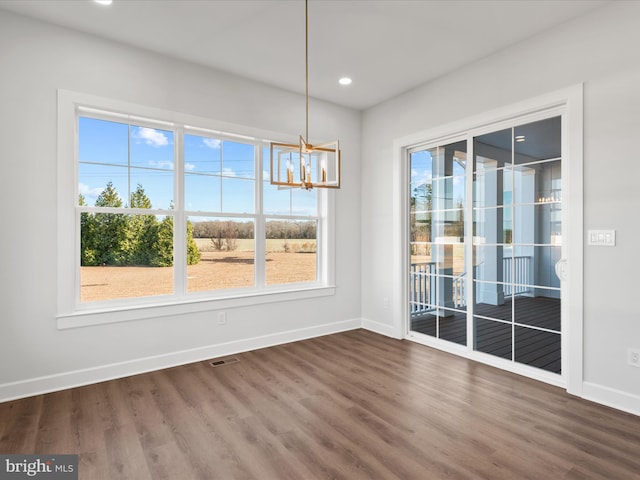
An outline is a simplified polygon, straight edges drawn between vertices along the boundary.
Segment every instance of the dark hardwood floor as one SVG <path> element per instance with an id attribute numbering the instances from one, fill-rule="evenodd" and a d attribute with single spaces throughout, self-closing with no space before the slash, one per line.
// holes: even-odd
<path id="1" fill-rule="evenodd" d="M 393 340 L 362 329 L 235 355 L 239 362 L 215 368 L 203 362 L 0 404 L 0 453 L 79 454 L 79 479 L 258 479 L 262 480 L 363 479 L 594 479 L 623 480 L 640 478 L 640 418 L 579 399 L 557 388 L 407 341 Z"/>
<path id="2" fill-rule="evenodd" d="M 505 300 L 504 304 L 498 306 L 483 304 L 475 305 L 475 313 L 490 318 L 474 317 L 474 324 L 476 339 L 475 350 L 510 360 L 515 352 L 515 361 L 530 366 L 561 374 L 561 304 L 559 299 L 540 297 L 517 296 Z M 449 311 L 447 317 L 437 317 L 430 313 L 412 315 L 411 330 L 452 342 L 467 345 L 467 324 L 466 313 Z M 515 314 L 517 323 L 525 326 L 512 325 L 490 320 L 495 319 L 511 322 Z M 529 326 L 553 330 L 559 333 L 548 332 L 529 327 Z M 436 322 L 439 322 L 439 332 L 437 335 Z M 512 350 L 512 342 L 516 343 Z"/>

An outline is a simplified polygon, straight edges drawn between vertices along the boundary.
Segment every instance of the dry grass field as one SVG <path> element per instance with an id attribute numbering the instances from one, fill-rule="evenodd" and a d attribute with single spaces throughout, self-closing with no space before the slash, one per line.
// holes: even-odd
<path id="1" fill-rule="evenodd" d="M 451 268 L 452 270 L 451 275 L 461 275 L 465 270 L 464 260 L 465 258 L 464 245 L 458 244 L 453 245 L 442 245 L 442 259 L 440 263 L 440 268 Z M 418 264 L 431 262 L 433 259 L 431 254 L 423 251 L 418 248 L 418 254 L 411 255 L 411 263 Z"/>
<path id="2" fill-rule="evenodd" d="M 173 294 L 173 281 L 174 269 L 170 267 L 99 267 L 81 267 L 81 301 L 85 302 Z M 201 262 L 187 267 L 187 292 L 196 292 L 234 288 L 249 287 L 254 286 L 254 253 L 250 251 L 238 251 L 202 252 Z M 266 255 L 266 277 L 268 285 L 312 281 L 316 279 L 316 255 L 312 253 L 299 253 L 279 251 L 269 251 Z"/>

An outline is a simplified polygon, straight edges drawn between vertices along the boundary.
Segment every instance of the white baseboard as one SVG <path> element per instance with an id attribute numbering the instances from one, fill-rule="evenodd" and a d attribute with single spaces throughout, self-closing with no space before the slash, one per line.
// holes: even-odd
<path id="1" fill-rule="evenodd" d="M 588 400 L 639 416 L 640 416 L 640 396 L 626 392 L 596 384 L 584 381 L 583 385 L 582 398 Z"/>
<path id="2" fill-rule="evenodd" d="M 383 335 L 393 338 L 399 339 L 403 338 L 401 337 L 393 326 L 375 321 L 363 318 L 362 321 L 362 328 Z"/>
<path id="3" fill-rule="evenodd" d="M 240 340 L 123 362 L 15 382 L 0 384 L 0 402 L 8 401 L 124 377 L 147 372 L 230 355 L 305 339 L 361 328 L 393 338 L 398 338 L 392 326 L 371 320 L 358 318 L 353 319 Z M 640 396 L 584 381 L 582 398 L 636 415 L 640 416 Z"/>
<path id="4" fill-rule="evenodd" d="M 273 334 L 180 351 L 101 366 L 8 383 L 0 384 L 0 402 L 42 394 L 110 380 L 147 372 L 244 352 L 324 335 L 356 329 L 362 326 L 362 319 L 358 318 L 300 329 L 291 330 Z"/>

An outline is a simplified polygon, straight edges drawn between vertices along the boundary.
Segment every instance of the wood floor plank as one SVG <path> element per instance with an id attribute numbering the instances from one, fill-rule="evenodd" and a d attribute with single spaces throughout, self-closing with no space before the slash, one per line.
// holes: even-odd
<path id="1" fill-rule="evenodd" d="M 250 376 L 239 374 L 254 390 L 250 395 L 262 398 L 261 403 L 258 407 L 256 418 L 269 429 L 273 430 L 271 419 L 275 418 L 280 420 L 284 426 L 277 430 L 283 430 L 297 429 L 302 437 L 315 448 L 323 451 L 323 457 L 327 458 L 336 457 L 336 463 L 341 465 L 340 476 L 347 478 L 360 478 L 364 479 L 377 478 L 397 478 L 390 472 L 386 472 L 386 477 L 380 477 L 378 472 L 382 469 L 382 465 L 371 465 L 378 463 L 377 459 L 371 456 L 369 452 L 363 452 L 359 455 L 355 453 L 350 443 L 344 439 L 336 436 L 335 430 L 325 416 L 320 415 L 304 406 L 314 398 L 318 398 L 321 403 L 335 402 L 338 406 L 337 411 L 344 411 L 344 401 L 322 390 L 319 394 L 308 395 L 295 403 L 288 402 L 285 410 L 283 403 L 277 401 L 278 395 L 265 384 L 259 385 L 251 381 Z M 349 401 L 348 406 L 353 406 Z"/>
<path id="2" fill-rule="evenodd" d="M 71 424 L 71 419 L 73 410 L 71 401 L 73 392 L 72 390 L 65 390 L 44 396 L 41 413 L 39 418 L 35 440 L 35 450 L 44 454 L 58 454 L 67 452 L 72 450 L 74 446 Z"/>
<path id="3" fill-rule="evenodd" d="M 0 403 L 0 453 L 9 452 L 28 452 L 34 450 L 35 437 L 34 433 L 37 429 L 38 422 L 42 409 L 42 403 L 45 396 L 39 396 L 19 400 L 2 403 Z"/>
<path id="4" fill-rule="evenodd" d="M 387 423 L 396 425 L 406 435 L 414 436 L 418 433 L 429 432 L 424 438 L 414 438 L 412 443 L 404 446 L 419 445 L 423 448 L 436 454 L 428 458 L 418 454 L 409 457 L 422 462 L 424 471 L 435 478 L 445 477 L 453 474 L 457 478 L 474 478 L 473 475 L 464 474 L 465 465 L 462 466 L 441 461 L 441 456 L 437 453 L 441 453 L 453 444 L 456 433 L 449 425 L 438 421 L 438 412 L 431 412 L 425 416 L 415 415 L 416 411 L 423 409 L 420 404 L 413 404 L 409 407 L 407 401 L 403 402 L 404 409 L 399 411 L 394 392 L 385 386 L 385 380 L 377 384 L 359 377 L 355 380 L 348 376 L 343 380 L 338 377 L 340 370 L 333 373 L 334 377 L 330 382 L 334 389 L 344 395 L 348 395 L 356 403 L 372 413 Z M 369 403 L 372 392 L 376 398 L 376 403 Z M 414 398 L 413 392 L 408 392 L 408 399 Z M 327 347 L 323 345 L 318 352 L 324 352 Z M 299 352 L 300 357 L 306 356 L 308 352 Z"/>
<path id="5" fill-rule="evenodd" d="M 82 470 L 87 477 L 98 480 L 107 479 L 106 473 L 108 469 L 104 436 L 100 415 L 101 403 L 101 385 L 90 385 L 72 390 L 72 413 L 71 422 L 72 440 L 70 452 L 80 452 L 78 460 L 78 468 Z"/>
<path id="6" fill-rule="evenodd" d="M 132 416 L 132 423 L 135 427 L 149 471 L 153 479 L 170 479 L 180 475 L 184 478 L 196 478 L 195 473 L 187 459 L 182 453 L 174 440 L 174 433 L 160 408 L 151 408 L 156 402 L 158 391 L 151 375 L 139 375 L 121 380 L 127 395 L 126 399 Z"/>
<path id="7" fill-rule="evenodd" d="M 182 375 L 176 375 L 176 369 L 170 369 L 163 371 L 151 372 L 150 376 L 154 385 L 154 405 L 160 411 L 164 421 L 172 433 L 171 438 L 179 452 L 189 478 L 208 479 L 218 479 L 225 478 L 227 468 L 229 464 L 223 462 L 224 468 L 217 467 L 220 458 L 224 458 L 226 444 L 222 442 L 216 430 L 209 428 L 200 415 L 193 400 L 183 390 L 184 383 L 177 384 L 176 380 Z M 187 366 L 179 371 L 185 378 L 189 379 L 189 384 L 195 383 L 190 374 L 193 367 Z M 201 398 L 202 392 L 198 391 L 197 401 Z M 188 432 L 183 430 L 185 425 L 189 425 Z"/>
<path id="8" fill-rule="evenodd" d="M 465 479 L 640 479 L 640 418 L 573 397 L 561 389 L 407 341 L 398 341 L 359 329 L 236 355 L 238 362 L 214 368 L 207 361 L 50 394 L 0 404 L 0 453 L 79 453 L 80 479 L 156 479 L 295 480 L 334 479 L 354 480 Z M 535 343 L 535 335 L 526 331 L 525 337 Z"/>

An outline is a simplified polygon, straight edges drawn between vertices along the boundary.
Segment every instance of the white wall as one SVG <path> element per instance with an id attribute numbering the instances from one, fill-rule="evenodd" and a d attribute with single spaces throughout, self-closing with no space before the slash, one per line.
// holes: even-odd
<path id="1" fill-rule="evenodd" d="M 640 308 L 637 291 L 639 223 L 637 210 L 640 203 L 640 161 L 637 144 L 640 130 L 640 57 L 640 2 L 614 2 L 589 14 L 461 69 L 366 111 L 363 116 L 363 155 L 369 167 L 363 173 L 362 250 L 362 315 L 366 325 L 374 325 L 378 330 L 401 334 L 394 323 L 396 305 L 383 309 L 383 298 L 392 298 L 394 276 L 391 250 L 395 212 L 393 208 L 393 140 L 584 82 L 584 229 L 616 228 L 618 244 L 615 248 L 584 247 L 584 396 L 640 414 L 640 369 L 627 365 L 627 347 L 640 348 Z"/>
<path id="2" fill-rule="evenodd" d="M 56 329 L 56 93 L 59 88 L 286 134 L 304 131 L 304 97 L 218 72 L 0 11 L 0 203 L 2 210 L 0 245 L 1 280 L 0 299 L 0 401 L 4 399 L 171 364 L 343 329 L 360 325 L 360 162 L 361 113 L 322 102 L 311 101 L 310 111 L 314 137 L 326 140 L 340 138 L 343 157 L 343 189 L 336 193 L 336 295 L 297 302 L 278 303 L 227 310 L 228 325 L 218 326 L 215 311 L 65 330 Z"/>

